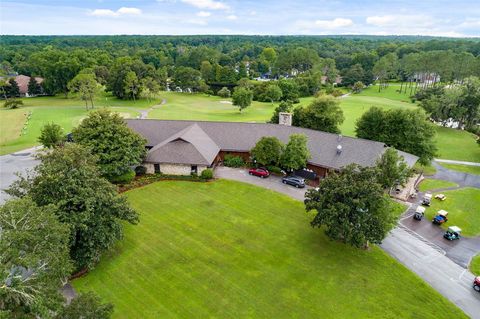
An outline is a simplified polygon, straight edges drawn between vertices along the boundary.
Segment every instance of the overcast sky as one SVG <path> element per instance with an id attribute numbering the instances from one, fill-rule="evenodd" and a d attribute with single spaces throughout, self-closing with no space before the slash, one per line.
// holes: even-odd
<path id="1" fill-rule="evenodd" d="M 336 34 L 407 35 L 425 35 L 463 37 L 480 36 L 480 0 L 350 0 L 298 0 L 294 1 L 268 0 L 248 1 L 232 0 L 43 0 L 20 0 L 16 1 L 0 0 L 0 34 L 59 34 L 63 35 L 78 34 L 247 34 L 277 35 Z"/>

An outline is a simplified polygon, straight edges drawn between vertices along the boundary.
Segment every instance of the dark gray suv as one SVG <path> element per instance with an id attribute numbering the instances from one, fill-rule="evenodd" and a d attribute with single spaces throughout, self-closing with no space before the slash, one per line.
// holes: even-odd
<path id="1" fill-rule="evenodd" d="M 287 176 L 282 178 L 282 182 L 285 184 L 291 185 L 296 187 L 299 188 L 304 188 L 305 186 L 305 180 L 302 178 L 297 176 L 291 175 L 293 176 Z"/>

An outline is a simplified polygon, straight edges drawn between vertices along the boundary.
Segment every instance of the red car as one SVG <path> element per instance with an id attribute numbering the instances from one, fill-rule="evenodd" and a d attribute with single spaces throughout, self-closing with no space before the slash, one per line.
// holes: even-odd
<path id="1" fill-rule="evenodd" d="M 249 174 L 251 175 L 258 176 L 258 177 L 265 178 L 269 176 L 270 175 L 269 171 L 265 168 L 252 168 L 249 170 Z"/>

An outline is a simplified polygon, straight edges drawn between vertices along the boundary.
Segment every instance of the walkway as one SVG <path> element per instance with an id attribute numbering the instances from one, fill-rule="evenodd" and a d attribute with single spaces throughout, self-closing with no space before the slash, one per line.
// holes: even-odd
<path id="1" fill-rule="evenodd" d="M 153 106 L 148 109 L 140 111 L 140 119 L 147 119 L 148 117 L 149 112 L 151 112 L 151 111 L 159 106 L 166 104 L 166 99 L 162 99 L 161 103 Z"/>
<path id="2" fill-rule="evenodd" d="M 427 239 L 407 229 L 403 225 L 399 225 L 389 234 L 380 247 L 393 257 L 399 261 L 422 278 L 440 293 L 459 307 L 468 315 L 472 318 L 476 319 L 480 319 L 480 294 L 474 291 L 471 286 L 473 281 L 474 275 L 464 268 L 454 262 L 445 255 L 443 249 L 432 243 Z M 245 182 L 277 191 L 302 201 L 304 198 L 305 189 L 301 190 L 280 183 L 280 178 L 274 176 L 264 179 L 248 175 L 245 169 L 236 169 L 224 167 L 217 167 L 215 171 L 216 177 L 235 180 Z"/>

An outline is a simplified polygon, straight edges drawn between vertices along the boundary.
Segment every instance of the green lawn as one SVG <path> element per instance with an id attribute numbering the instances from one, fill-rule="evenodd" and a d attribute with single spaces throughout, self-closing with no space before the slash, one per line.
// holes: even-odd
<path id="1" fill-rule="evenodd" d="M 394 108 L 413 109 L 417 107 L 414 104 L 390 99 L 382 97 L 365 96 L 357 95 L 351 95 L 341 99 L 341 106 L 343 110 L 345 119 L 341 127 L 342 134 L 349 136 L 355 136 L 355 123 L 363 114 L 365 112 L 373 106 L 383 109 L 390 109 Z"/>
<path id="2" fill-rule="evenodd" d="M 480 205 L 480 189 L 474 188 L 464 188 L 456 190 L 441 192 L 447 196 L 446 200 L 442 201 L 433 198 L 431 207 L 427 208 L 427 215 L 429 219 L 432 219 L 437 212 L 442 209 L 448 211 L 448 222 L 441 226 L 446 229 L 449 226 L 459 226 L 462 230 L 462 235 L 467 236 L 473 236 L 480 235 L 480 213 L 479 209 Z"/>
<path id="3" fill-rule="evenodd" d="M 311 215 L 307 214 L 302 203 L 275 192 L 243 183 L 222 180 L 208 183 L 178 182 L 159 182 L 127 192 L 128 199 L 140 215 L 140 222 L 137 226 L 127 225 L 124 239 L 109 256 L 105 256 L 96 269 L 84 277 L 73 281 L 74 288 L 80 291 L 95 290 L 104 300 L 115 303 L 114 318 L 399 318 L 466 318 L 462 312 L 418 277 L 376 246 L 368 250 L 356 249 L 327 239 L 321 230 L 309 227 Z"/>
<path id="4" fill-rule="evenodd" d="M 451 187 L 456 187 L 459 185 L 458 184 L 451 182 L 438 179 L 426 178 L 420 183 L 419 187 L 418 187 L 421 192 L 437 189 Z"/>
<path id="5" fill-rule="evenodd" d="M 472 273 L 476 275 L 476 276 L 480 276 L 480 254 L 478 254 L 472 259 L 470 263 L 470 267 L 469 267 Z"/>
<path id="6" fill-rule="evenodd" d="M 443 188 L 456 187 L 458 186 L 458 184 L 451 182 L 442 180 L 432 179 L 428 179 L 429 178 L 422 180 L 422 181 L 419 186 L 419 191 L 423 192 L 431 190 L 439 189 Z"/>
<path id="7" fill-rule="evenodd" d="M 149 113 L 149 118 L 180 120 L 198 120 L 221 121 L 250 122 L 267 122 L 271 117 L 276 104 L 268 103 L 263 103 L 254 101 L 252 105 L 240 112 L 238 107 L 232 105 L 230 98 L 223 98 L 216 96 L 210 96 L 203 94 L 190 94 L 171 92 L 162 92 L 162 97 L 166 99 L 166 104 L 156 107 L 153 111 Z"/>
<path id="8" fill-rule="evenodd" d="M 365 89 L 359 93 L 353 96 L 368 96 L 385 98 L 387 99 L 411 103 L 410 94 L 410 89 L 407 89 L 407 94 L 403 93 L 404 88 L 401 93 L 397 92 L 400 90 L 401 84 L 399 83 L 390 83 L 389 86 L 379 91 L 378 89 L 378 85 L 373 85 Z"/>
<path id="9" fill-rule="evenodd" d="M 437 130 L 436 144 L 438 149 L 438 153 L 437 158 L 444 159 L 448 159 L 475 162 L 480 162 L 480 148 L 476 142 L 476 136 L 473 134 L 465 131 L 442 127 L 438 127 Z"/>
<path id="10" fill-rule="evenodd" d="M 461 165 L 455 164 L 440 163 L 440 165 L 446 168 L 453 170 L 467 173 L 476 175 L 480 175 L 480 166 Z"/>
<path id="11" fill-rule="evenodd" d="M 54 122 L 62 126 L 67 134 L 70 130 L 75 126 L 88 114 L 82 101 L 76 98 L 69 98 L 67 99 L 62 96 L 57 96 L 53 97 L 49 97 L 27 98 L 23 99 L 25 106 L 15 110 L 0 109 L 0 155 L 10 153 L 34 146 L 38 144 L 37 139 L 40 133 L 41 128 L 48 122 Z M 151 105 L 159 103 L 159 100 L 149 102 L 145 100 L 141 100 L 136 102 L 120 100 L 105 94 L 98 98 L 95 103 L 95 108 L 107 107 L 113 111 L 118 112 L 125 117 L 135 117 L 139 115 L 139 110 L 144 109 Z M 32 113 L 25 132 L 21 130 L 26 122 L 26 115 L 30 112 Z"/>

